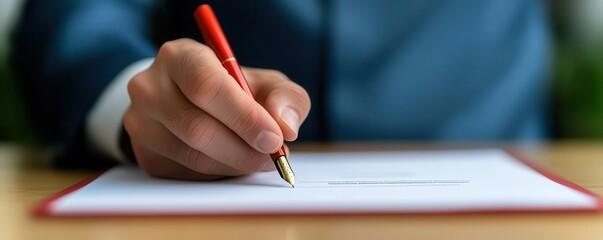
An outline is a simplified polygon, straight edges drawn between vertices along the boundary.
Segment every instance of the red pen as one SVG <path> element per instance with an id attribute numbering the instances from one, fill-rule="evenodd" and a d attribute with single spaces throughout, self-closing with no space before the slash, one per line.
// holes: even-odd
<path id="1" fill-rule="evenodd" d="M 210 6 L 206 4 L 202 4 L 194 11 L 194 17 L 206 43 L 215 53 L 223 66 L 228 72 L 238 83 L 245 92 L 252 97 L 254 96 L 249 85 L 245 78 L 241 69 L 215 15 Z M 270 155 L 274 162 L 279 173 L 282 178 L 294 187 L 294 174 L 286 157 L 286 153 L 283 145 L 277 152 Z"/>

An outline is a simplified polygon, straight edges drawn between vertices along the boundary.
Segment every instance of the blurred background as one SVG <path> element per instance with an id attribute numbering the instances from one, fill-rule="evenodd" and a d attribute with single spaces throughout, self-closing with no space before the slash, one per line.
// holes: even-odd
<path id="1" fill-rule="evenodd" d="M 0 141 L 16 141 L 31 144 L 35 144 L 35 138 L 25 119 L 25 111 L 20 96 L 20 92 L 15 81 L 12 76 L 9 60 L 10 49 L 9 42 L 11 31 L 15 24 L 20 12 L 22 6 L 25 0 L 0 0 Z"/>
<path id="2" fill-rule="evenodd" d="M 551 1 L 551 18 L 553 30 L 555 34 L 556 58 L 552 74 L 554 85 L 552 100 L 552 111 L 551 116 L 554 121 L 553 132 L 556 138 L 594 138 L 603 139 L 603 13 L 603 0 L 586 0 L 566 1 Z"/>
<path id="3" fill-rule="evenodd" d="M 553 139 L 603 139 L 603 13 L 603 0 L 576 0 L 570 1 L 550 0 L 550 20 L 555 39 L 555 64 L 551 73 L 553 84 L 551 99 L 551 117 L 553 124 L 552 129 Z M 25 119 L 25 111 L 20 98 L 20 92 L 12 76 L 9 60 L 10 49 L 9 42 L 10 34 L 22 7 L 24 0 L 0 0 L 0 142 L 10 141 L 36 145 L 36 140 Z"/>

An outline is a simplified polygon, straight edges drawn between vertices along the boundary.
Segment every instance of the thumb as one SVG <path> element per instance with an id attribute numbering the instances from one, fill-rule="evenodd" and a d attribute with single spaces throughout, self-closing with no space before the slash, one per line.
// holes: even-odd
<path id="1" fill-rule="evenodd" d="M 255 94 L 256 99 L 270 114 L 278 124 L 281 129 L 285 140 L 289 141 L 293 141 L 297 138 L 300 126 L 306 118 L 311 107 L 311 102 L 308 93 L 300 86 L 291 80 L 285 75 L 280 72 L 273 70 L 256 69 L 246 68 L 245 74 Z"/>

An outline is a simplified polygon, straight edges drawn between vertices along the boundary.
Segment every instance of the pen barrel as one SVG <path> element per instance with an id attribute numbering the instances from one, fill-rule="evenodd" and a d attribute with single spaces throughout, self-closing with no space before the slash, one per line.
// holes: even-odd
<path id="1" fill-rule="evenodd" d="M 272 160 L 274 160 L 280 157 L 285 156 L 286 156 L 286 153 L 284 145 L 275 153 L 271 154 L 270 155 Z"/>
<path id="2" fill-rule="evenodd" d="M 196 8 L 193 15 L 197 23 L 198 28 L 202 34 L 206 44 L 214 51 L 220 61 L 224 61 L 231 58 L 235 58 L 234 54 L 219 23 L 211 7 L 207 4 L 203 4 Z"/>
<path id="3" fill-rule="evenodd" d="M 253 98 L 254 98 L 254 96 L 250 86 L 246 80 L 245 76 L 243 74 L 242 70 L 239 65 L 234 58 L 228 58 L 230 59 L 223 60 L 222 64 L 223 66 L 227 71 L 236 81 L 239 85 L 247 94 Z"/>
<path id="4" fill-rule="evenodd" d="M 245 77 L 240 66 L 237 61 L 232 50 L 220 25 L 215 14 L 210 6 L 206 4 L 201 4 L 194 12 L 194 17 L 206 43 L 214 52 L 226 70 L 237 82 L 244 92 L 248 94 L 251 98 L 255 99 L 252 90 Z M 277 152 L 270 155 L 275 162 L 278 159 L 286 163 L 291 175 L 293 174 L 286 159 L 286 152 L 283 144 Z M 288 176 L 286 180 L 293 185 L 293 181 L 292 176 Z"/>

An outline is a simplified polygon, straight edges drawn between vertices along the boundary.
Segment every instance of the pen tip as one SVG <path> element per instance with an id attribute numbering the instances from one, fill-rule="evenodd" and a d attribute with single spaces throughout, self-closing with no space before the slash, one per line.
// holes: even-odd
<path id="1" fill-rule="evenodd" d="M 274 162 L 281 177 L 282 178 L 294 188 L 295 176 L 285 156 L 280 156 L 274 160 Z"/>
<path id="2" fill-rule="evenodd" d="M 283 179 L 293 187 L 291 188 L 295 188 L 294 181 L 292 176 L 288 176 L 290 177 Z"/>

